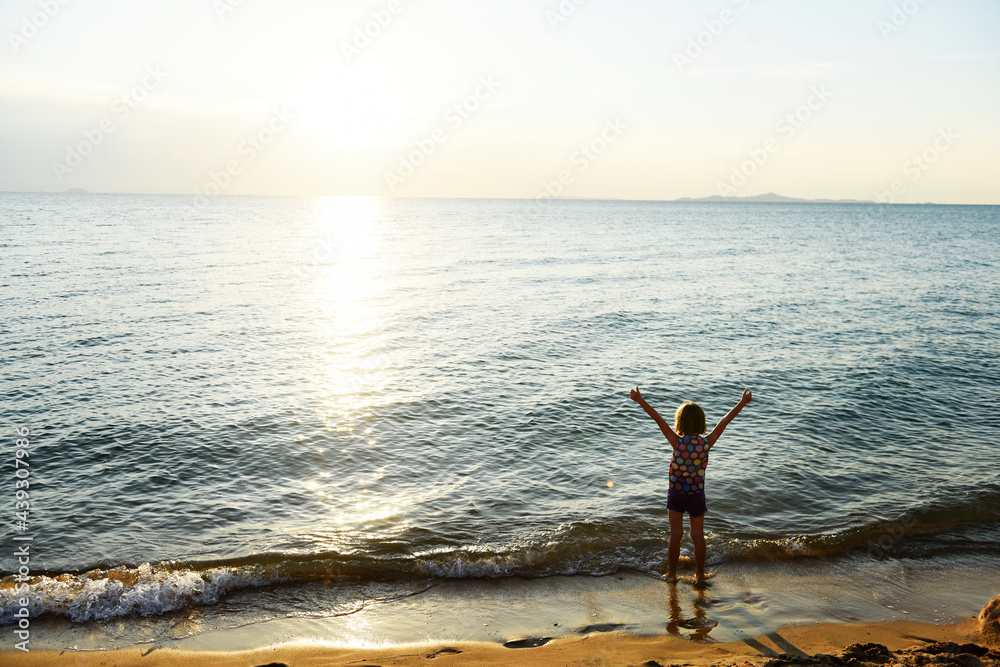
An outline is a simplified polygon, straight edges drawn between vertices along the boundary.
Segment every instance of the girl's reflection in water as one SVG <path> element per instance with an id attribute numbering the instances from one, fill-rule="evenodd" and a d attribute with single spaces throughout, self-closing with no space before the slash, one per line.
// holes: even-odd
<path id="1" fill-rule="evenodd" d="M 665 628 L 671 634 L 689 639 L 693 641 L 710 641 L 709 632 L 719 623 L 707 617 L 705 609 L 710 606 L 706 587 L 694 587 L 696 598 L 691 599 L 694 616 L 686 618 L 683 616 L 681 606 L 678 600 L 678 585 L 669 585 L 670 620 Z M 694 631 L 685 633 L 680 630 L 689 630 Z"/>

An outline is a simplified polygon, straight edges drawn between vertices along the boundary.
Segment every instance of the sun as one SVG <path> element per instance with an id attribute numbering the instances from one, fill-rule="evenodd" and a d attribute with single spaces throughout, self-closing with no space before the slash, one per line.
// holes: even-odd
<path id="1" fill-rule="evenodd" d="M 327 69 L 307 84 L 292 102 L 299 124 L 320 133 L 322 137 L 338 146 L 349 148 L 372 148 L 379 144 L 398 120 L 396 96 L 385 80 L 372 70 L 356 67 L 337 66 Z"/>

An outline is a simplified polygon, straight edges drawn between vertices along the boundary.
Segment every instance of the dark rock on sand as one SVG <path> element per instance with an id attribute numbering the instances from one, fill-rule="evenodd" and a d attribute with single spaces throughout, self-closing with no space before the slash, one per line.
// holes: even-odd
<path id="1" fill-rule="evenodd" d="M 517 649 L 518 648 L 536 648 L 544 645 L 551 641 L 552 637 L 531 637 L 525 639 L 509 641 L 504 643 L 503 646 L 507 648 Z"/>
<path id="2" fill-rule="evenodd" d="M 980 626 L 981 639 L 988 644 L 1000 644 L 1000 595 L 992 599 L 983 609 L 980 613 L 978 618 Z"/>
<path id="3" fill-rule="evenodd" d="M 873 643 L 855 644 L 848 647 L 838 655 L 818 654 L 811 656 L 795 656 L 783 654 L 767 662 L 764 667 L 782 667 L 796 665 L 816 665 L 842 667 L 872 667 L 876 665 L 889 665 L 895 667 L 1000 667 L 1000 650 L 991 649 L 975 644 L 957 644 L 953 642 L 938 642 L 894 652 L 882 645 Z"/>
<path id="4" fill-rule="evenodd" d="M 868 643 L 860 644 L 856 643 L 849 646 L 842 653 L 843 664 L 852 666 L 863 664 L 889 664 L 893 662 L 895 657 L 893 653 L 886 647 L 880 644 L 872 643 Z"/>
<path id="5" fill-rule="evenodd" d="M 994 667 L 1000 666 L 1000 653 L 975 644 L 957 644 L 953 642 L 938 642 L 921 647 L 915 647 L 901 651 L 899 663 L 908 667 L 917 667 L 923 665 L 946 665 L 954 667 L 981 667 L 985 666 Z"/>

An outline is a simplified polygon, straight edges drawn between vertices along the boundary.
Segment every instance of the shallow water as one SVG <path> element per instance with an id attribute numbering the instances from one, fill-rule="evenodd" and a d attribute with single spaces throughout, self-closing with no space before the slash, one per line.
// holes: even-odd
<path id="1" fill-rule="evenodd" d="M 382 583 L 316 582 L 236 591 L 217 604 L 110 623 L 68 621 L 64 616 L 33 621 L 33 648 L 77 651 L 104 650 L 137 646 L 197 651 L 242 651 L 294 642 L 370 648 L 423 643 L 536 641 L 606 632 L 623 632 L 643 636 L 671 634 L 696 642 L 731 642 L 766 637 L 772 641 L 782 636 L 781 628 L 800 624 L 911 621 L 944 625 L 974 619 L 997 583 L 995 559 L 980 555 L 955 558 L 875 560 L 861 554 L 774 563 L 755 559 L 719 565 L 708 587 L 693 586 L 688 569 L 677 586 L 651 575 L 625 571 L 600 577 L 581 576 L 528 578 L 460 579 Z"/>
<path id="2" fill-rule="evenodd" d="M 272 584 L 325 585 L 345 579 L 418 588 L 425 580 L 658 570 L 665 555 L 668 445 L 627 394 L 636 383 L 666 417 L 685 399 L 703 404 L 712 426 L 749 386 L 756 396 L 713 449 L 707 473 L 709 553 L 714 562 L 867 552 L 872 558 L 995 557 L 1000 530 L 1000 482 L 996 406 L 1000 397 L 1000 207 L 749 204 L 559 201 L 537 208 L 524 201 L 220 198 L 199 209 L 182 196 L 1 194 L 4 369 L 2 386 L 13 453 L 13 426 L 31 427 L 31 522 L 34 613 L 50 611 L 78 621 L 153 614 L 215 602 L 230 593 Z M 0 592 L 0 620 L 12 620 L 11 578 Z"/>

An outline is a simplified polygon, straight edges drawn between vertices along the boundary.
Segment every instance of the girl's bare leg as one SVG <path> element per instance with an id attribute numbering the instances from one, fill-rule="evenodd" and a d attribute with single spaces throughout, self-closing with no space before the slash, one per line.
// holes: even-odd
<path id="1" fill-rule="evenodd" d="M 704 521 L 704 515 L 697 517 L 690 517 L 690 532 L 694 548 L 695 555 L 696 577 L 697 581 L 703 581 L 707 578 L 704 569 L 706 557 L 706 546 L 703 527 Z M 671 540 L 673 537 L 673 532 L 671 532 Z"/>
<path id="2" fill-rule="evenodd" d="M 683 533 L 683 512 L 668 510 L 670 528 L 668 554 L 668 571 L 666 577 L 666 581 L 674 584 L 677 580 L 677 569 L 680 552 L 680 546 Z"/>

